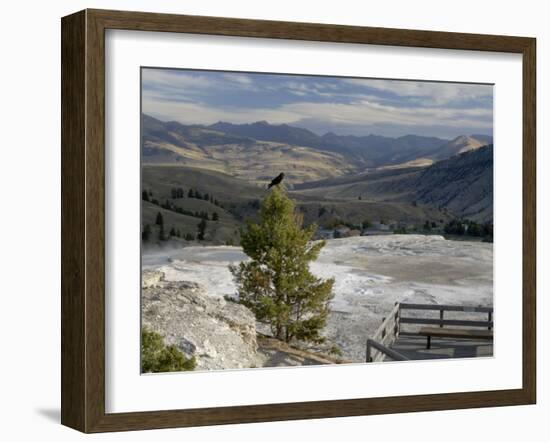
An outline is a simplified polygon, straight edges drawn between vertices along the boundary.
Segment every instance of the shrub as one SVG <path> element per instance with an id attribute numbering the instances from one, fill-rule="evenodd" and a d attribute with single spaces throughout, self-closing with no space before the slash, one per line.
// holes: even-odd
<path id="1" fill-rule="evenodd" d="M 158 333 L 143 327 L 141 333 L 141 373 L 175 372 L 173 371 L 192 371 L 196 366 L 196 362 L 195 358 L 186 358 L 184 354 L 173 345 L 166 346 L 162 336 Z"/>

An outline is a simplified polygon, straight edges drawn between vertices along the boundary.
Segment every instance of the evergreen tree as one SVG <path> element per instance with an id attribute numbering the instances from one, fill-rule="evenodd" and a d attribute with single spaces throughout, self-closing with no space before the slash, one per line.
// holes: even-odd
<path id="1" fill-rule="evenodd" d="M 145 190 L 143 190 L 142 193 L 142 200 L 147 201 L 149 201 L 149 195 L 147 191 Z"/>
<path id="2" fill-rule="evenodd" d="M 159 229 L 158 238 L 161 242 L 162 241 L 166 240 L 164 228 L 164 226 L 165 225 L 161 224 Z"/>
<path id="3" fill-rule="evenodd" d="M 205 237 L 205 232 L 207 225 L 206 219 L 203 218 L 199 224 L 198 225 L 198 230 L 197 239 L 202 241 Z"/>
<path id="4" fill-rule="evenodd" d="M 155 223 L 160 226 L 163 226 L 164 222 L 163 221 L 163 217 L 161 213 L 162 212 L 158 212 L 156 217 L 156 221 Z"/>
<path id="5" fill-rule="evenodd" d="M 332 290 L 334 279 L 323 280 L 314 276 L 309 269 L 309 262 L 315 260 L 324 246 L 324 241 L 312 243 L 311 240 L 316 230 L 315 224 L 302 229 L 302 218 L 296 212 L 294 202 L 280 189 L 276 187 L 262 200 L 259 213 L 259 224 L 248 223 L 246 228 L 241 233 L 241 245 L 244 251 L 251 259 L 230 268 L 237 285 L 240 302 L 252 310 L 259 321 L 270 324 L 274 337 L 289 343 L 293 338 L 309 341 L 319 342 L 324 341 L 320 333 L 324 327 L 329 313 L 329 301 L 333 298 Z"/>
<path id="6" fill-rule="evenodd" d="M 212 220 L 214 221 L 218 221 L 219 220 L 219 216 L 217 212 L 213 212 L 212 216 Z"/>
<path id="7" fill-rule="evenodd" d="M 172 199 L 177 199 L 178 195 L 177 190 L 176 188 L 172 188 L 171 191 L 171 195 Z"/>
<path id="8" fill-rule="evenodd" d="M 177 236 L 176 231 L 174 227 L 172 227 L 169 233 L 169 234 L 172 238 L 172 236 Z"/>
<path id="9" fill-rule="evenodd" d="M 149 224 L 146 224 L 142 233 L 142 240 L 145 241 L 149 241 L 150 238 L 152 233 L 152 230 Z"/>
<path id="10" fill-rule="evenodd" d="M 195 197 L 194 196 L 194 194 L 193 189 L 189 189 L 188 193 L 188 197 L 191 198 Z"/>

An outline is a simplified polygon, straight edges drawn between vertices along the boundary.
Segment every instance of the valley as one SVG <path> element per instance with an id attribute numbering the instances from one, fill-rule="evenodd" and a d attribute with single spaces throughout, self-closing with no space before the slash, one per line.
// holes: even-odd
<path id="1" fill-rule="evenodd" d="M 381 222 L 395 229 L 415 229 L 427 223 L 439 231 L 453 219 L 468 219 L 480 223 L 492 222 L 493 145 L 491 137 L 479 135 L 463 136 L 450 140 L 410 135 L 398 138 L 371 136 L 339 136 L 329 133 L 319 136 L 307 130 L 286 125 L 271 125 L 266 122 L 238 125 L 219 123 L 209 126 L 193 125 L 187 126 L 174 122 L 164 122 L 143 114 L 142 119 L 142 191 L 147 194 L 142 203 L 142 228 L 149 226 L 149 246 L 158 246 L 161 238 L 185 244 L 197 239 L 199 223 L 204 219 L 206 224 L 202 241 L 207 244 L 239 244 L 239 230 L 248 219 L 254 219 L 269 181 L 281 171 L 285 172 L 284 186 L 295 201 L 306 225 L 313 223 L 325 230 L 341 226 L 362 230 L 362 226 Z M 160 212 L 163 223 L 162 230 L 156 220 Z"/>

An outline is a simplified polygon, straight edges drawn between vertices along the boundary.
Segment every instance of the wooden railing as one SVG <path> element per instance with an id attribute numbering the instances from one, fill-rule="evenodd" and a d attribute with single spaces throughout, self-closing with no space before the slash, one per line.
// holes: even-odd
<path id="1" fill-rule="evenodd" d="M 432 304 L 421 304 L 399 303 L 398 324 L 398 334 L 405 335 L 417 335 L 418 333 L 414 331 L 406 331 L 402 329 L 402 324 L 431 325 L 435 325 L 441 327 L 447 326 L 476 327 L 492 330 L 493 326 L 493 307 L 477 306 L 444 305 Z M 487 320 L 478 319 L 480 320 L 445 319 L 445 312 L 453 312 L 474 313 L 487 314 Z M 403 316 L 403 311 L 439 311 L 439 318 L 411 317 Z"/>
<path id="2" fill-rule="evenodd" d="M 378 346 L 370 345 L 367 340 L 367 356 L 366 358 L 367 362 L 376 362 L 384 360 L 388 354 L 382 350 L 380 350 L 380 347 L 389 348 L 398 336 L 399 326 L 399 303 L 396 303 L 389 315 L 384 318 L 381 325 L 370 341 L 378 344 Z M 375 347 L 372 348 L 369 354 L 369 347 Z"/>
<path id="3" fill-rule="evenodd" d="M 367 339 L 366 354 L 366 362 L 376 362 L 384 359 L 388 357 L 393 360 L 398 361 L 404 361 L 409 359 L 400 353 L 375 341 L 371 339 Z M 376 356 L 373 356 L 373 353 L 376 353 Z"/>
<path id="4" fill-rule="evenodd" d="M 407 360 L 407 358 L 391 349 L 391 346 L 400 335 L 418 336 L 418 331 L 403 330 L 403 324 L 420 325 L 434 325 L 442 327 L 446 326 L 475 327 L 481 327 L 492 331 L 493 325 L 493 307 L 428 304 L 396 303 L 390 313 L 383 319 L 382 323 L 372 338 L 367 339 L 366 358 L 366 362 L 377 362 L 382 361 L 388 358 L 395 360 Z M 445 319 L 445 312 L 458 312 L 487 314 L 487 320 L 478 319 L 480 320 Z M 439 311 L 439 318 L 434 318 L 403 316 L 403 311 Z"/>

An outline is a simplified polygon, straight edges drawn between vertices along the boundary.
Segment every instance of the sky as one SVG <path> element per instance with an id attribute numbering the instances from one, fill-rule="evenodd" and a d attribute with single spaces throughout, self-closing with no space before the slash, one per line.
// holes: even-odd
<path id="1" fill-rule="evenodd" d="M 493 135 L 493 85 L 318 76 L 211 71 L 153 68 L 142 68 L 142 112 L 164 121 L 177 121 L 183 124 L 197 124 L 208 125 L 220 121 L 238 124 L 266 121 L 272 124 L 287 124 L 308 129 L 320 135 L 331 132 L 341 135 L 365 135 L 372 134 L 396 137 L 410 134 L 441 137 L 450 139 L 460 135 L 480 134 Z"/>

